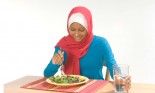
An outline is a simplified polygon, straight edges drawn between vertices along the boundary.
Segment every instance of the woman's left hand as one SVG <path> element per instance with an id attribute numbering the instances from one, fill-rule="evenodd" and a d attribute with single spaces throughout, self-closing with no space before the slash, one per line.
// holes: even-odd
<path id="1" fill-rule="evenodd" d="M 131 76 L 130 75 L 126 77 L 128 78 L 125 79 L 125 87 L 127 91 L 128 92 L 131 87 Z"/>

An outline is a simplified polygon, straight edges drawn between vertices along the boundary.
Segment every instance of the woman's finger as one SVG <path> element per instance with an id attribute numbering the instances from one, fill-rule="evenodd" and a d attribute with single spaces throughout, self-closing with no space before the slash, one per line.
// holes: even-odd
<path id="1" fill-rule="evenodd" d="M 61 64 L 62 62 L 61 63 L 61 58 L 59 54 L 56 54 L 55 56 L 56 62 L 57 64 Z"/>
<path id="2" fill-rule="evenodd" d="M 59 64 L 59 61 L 58 54 L 55 54 L 52 59 L 53 62 L 51 63 L 55 64 Z"/>
<path id="3" fill-rule="evenodd" d="M 55 64 L 56 64 L 55 54 L 52 58 L 52 63 Z"/>
<path id="4" fill-rule="evenodd" d="M 131 76 L 128 76 L 125 81 L 125 87 L 128 92 L 131 87 Z"/>
<path id="5" fill-rule="evenodd" d="M 61 58 L 59 54 L 56 54 L 57 64 L 60 64 L 61 62 Z"/>
<path id="6" fill-rule="evenodd" d="M 52 63 L 55 64 L 56 64 L 55 61 L 54 57 L 53 59 L 52 57 Z"/>
<path id="7" fill-rule="evenodd" d="M 60 57 L 61 63 L 61 65 L 64 60 L 64 51 L 60 50 L 59 49 L 58 53 Z"/>
<path id="8" fill-rule="evenodd" d="M 64 52 L 61 50 L 59 50 L 58 53 L 60 56 L 61 57 L 65 56 L 64 55 Z"/>
<path id="9" fill-rule="evenodd" d="M 63 63 L 64 59 L 64 51 L 62 51 L 61 56 L 61 60 Z"/>

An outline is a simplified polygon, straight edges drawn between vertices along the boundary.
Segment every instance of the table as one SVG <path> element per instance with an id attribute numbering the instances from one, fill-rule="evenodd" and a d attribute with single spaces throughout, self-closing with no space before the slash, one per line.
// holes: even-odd
<path id="1" fill-rule="evenodd" d="M 25 76 L 23 77 L 8 83 L 4 84 L 4 93 L 61 93 L 63 92 L 50 91 L 36 90 L 32 89 L 28 89 L 20 88 L 20 86 L 21 86 L 28 83 L 42 78 L 42 76 Z M 155 93 L 155 84 L 148 84 L 136 83 L 132 83 L 132 86 L 129 92 L 130 93 Z M 111 82 L 110 82 L 107 84 L 95 93 L 114 93 L 114 88 Z M 63 93 L 65 93 L 64 91 Z"/>

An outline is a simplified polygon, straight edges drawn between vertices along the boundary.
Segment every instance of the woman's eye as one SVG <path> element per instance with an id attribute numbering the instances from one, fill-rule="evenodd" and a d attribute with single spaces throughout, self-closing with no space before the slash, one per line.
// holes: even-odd
<path id="1" fill-rule="evenodd" d="M 71 31 L 75 31 L 75 29 L 71 29 Z"/>
<path id="2" fill-rule="evenodd" d="M 82 32 L 85 30 L 83 29 L 78 30 L 81 32 Z"/>

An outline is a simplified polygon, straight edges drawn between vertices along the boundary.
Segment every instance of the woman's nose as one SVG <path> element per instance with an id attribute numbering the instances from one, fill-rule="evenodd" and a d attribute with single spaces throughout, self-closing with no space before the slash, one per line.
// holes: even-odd
<path id="1" fill-rule="evenodd" d="M 78 36 L 79 34 L 77 30 L 75 33 L 75 36 Z"/>

